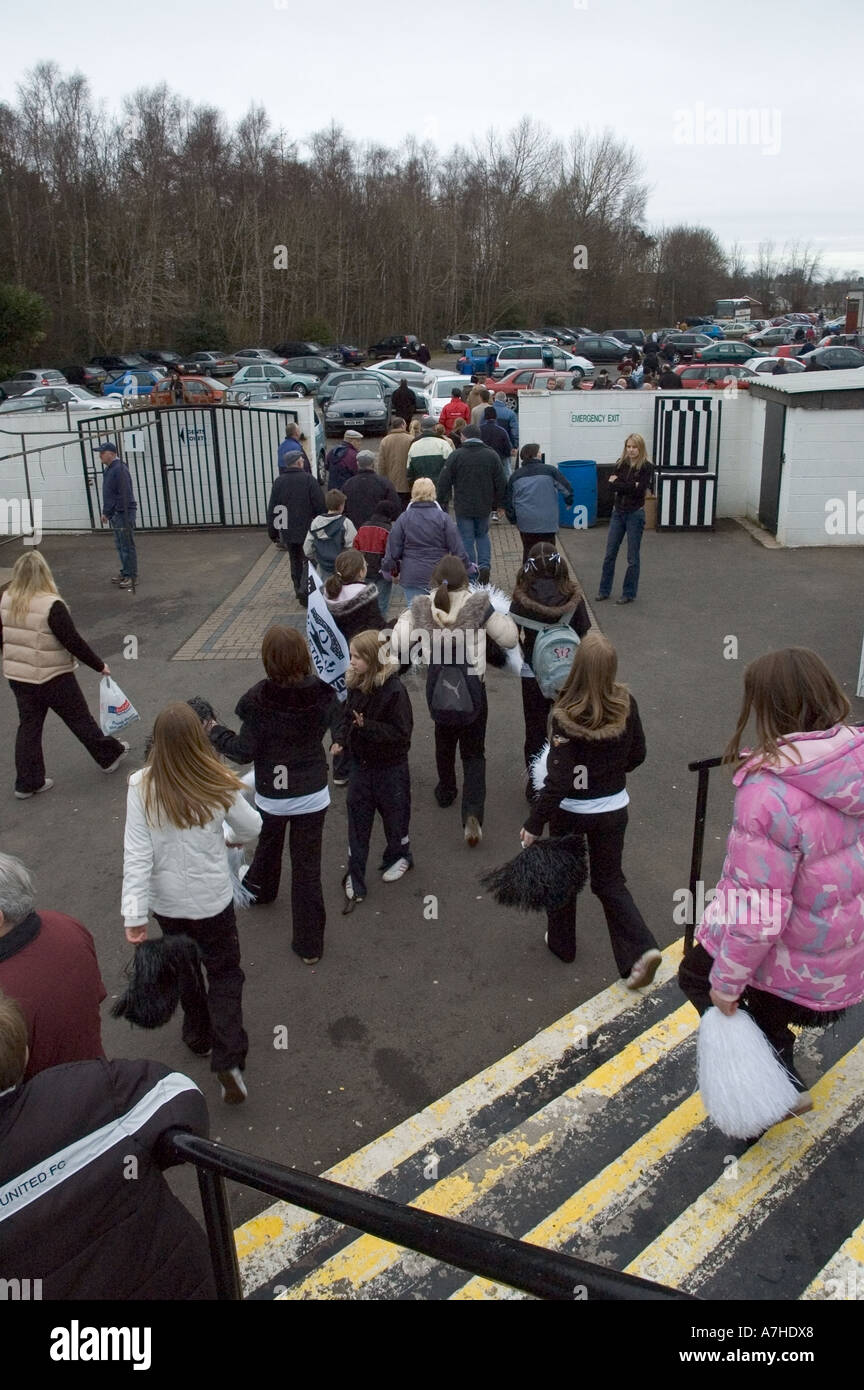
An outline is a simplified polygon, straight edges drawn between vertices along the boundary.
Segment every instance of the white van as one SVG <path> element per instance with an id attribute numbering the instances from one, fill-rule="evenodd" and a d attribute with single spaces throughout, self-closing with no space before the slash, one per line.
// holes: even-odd
<path id="1" fill-rule="evenodd" d="M 581 379 L 593 377 L 594 366 L 588 359 L 571 353 L 558 346 L 546 344 L 521 343 L 500 348 L 492 376 L 499 379 L 514 370 L 522 368 L 552 369 Z"/>

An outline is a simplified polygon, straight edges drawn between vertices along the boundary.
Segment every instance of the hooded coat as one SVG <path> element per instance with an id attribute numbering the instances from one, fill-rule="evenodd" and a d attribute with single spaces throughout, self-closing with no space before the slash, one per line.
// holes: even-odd
<path id="1" fill-rule="evenodd" d="M 463 588 L 449 593 L 450 607 L 446 612 L 435 605 L 434 595 L 416 597 L 409 608 L 400 615 L 391 635 L 391 650 L 394 656 L 406 664 L 414 654 L 421 654 L 425 644 L 418 640 L 421 633 L 432 634 L 445 630 L 475 633 L 483 629 L 500 646 L 506 649 L 515 648 L 518 641 L 518 631 L 514 622 L 507 614 L 500 613 L 493 608 L 488 590 Z M 483 670 L 474 673 L 483 678 Z M 466 642 L 465 651 L 471 650 Z"/>
<path id="2" fill-rule="evenodd" d="M 573 723 L 562 709 L 556 707 L 551 721 L 550 744 L 545 783 L 525 822 L 525 828 L 535 836 L 542 834 L 545 824 L 560 805 L 569 801 L 590 801 L 613 796 L 625 790 L 627 774 L 644 762 L 646 754 L 645 738 L 636 702 L 629 693 L 627 714 L 598 730 L 588 730 Z"/>
<path id="3" fill-rule="evenodd" d="M 723 870 L 714 901 L 708 905 L 696 932 L 696 938 L 714 958 L 710 987 L 727 998 L 738 998 L 749 985 L 821 1012 L 845 1008 L 864 1000 L 864 730 L 839 724 L 828 731 L 792 734 L 782 742 L 780 765 L 758 767 L 752 759 L 737 770 L 732 780 L 738 788 Z M 769 912 L 738 911 L 748 891 L 775 890 L 777 897 L 769 900 Z"/>
<path id="4" fill-rule="evenodd" d="M 240 732 L 236 733 L 220 724 L 210 732 L 210 741 L 221 754 L 238 763 L 255 763 L 255 793 L 269 800 L 305 796 L 322 790 L 328 784 L 328 761 L 321 741 L 329 723 L 334 694 L 331 687 L 311 674 L 295 684 L 281 685 L 268 679 L 262 680 L 243 695 L 235 708 L 242 722 Z M 277 786 L 276 769 L 285 769 Z"/>
<path id="5" fill-rule="evenodd" d="M 435 501 L 413 501 L 397 519 L 391 530 L 381 570 L 385 578 L 392 579 L 394 567 L 399 566 L 399 582 L 404 586 L 419 588 L 426 587 L 437 564 L 448 554 L 456 555 L 467 568 L 471 564 L 454 520 Z"/>
<path id="6" fill-rule="evenodd" d="M 413 714 L 410 699 L 400 678 L 398 662 L 389 661 L 379 670 L 374 679 L 373 689 L 367 693 L 352 683 L 353 671 L 346 672 L 347 699 L 341 707 L 339 724 L 335 740 L 348 750 L 355 761 L 364 766 L 391 766 L 407 759 L 413 730 Z M 364 722 L 362 727 L 355 724 L 352 716 L 355 712 L 363 714 Z"/>
<path id="7" fill-rule="evenodd" d="M 333 619 L 347 641 L 360 632 L 372 629 L 380 630 L 384 625 L 378 602 L 378 591 L 375 583 L 346 584 L 335 599 L 328 596 L 325 587 L 324 594 L 326 605 Z"/>

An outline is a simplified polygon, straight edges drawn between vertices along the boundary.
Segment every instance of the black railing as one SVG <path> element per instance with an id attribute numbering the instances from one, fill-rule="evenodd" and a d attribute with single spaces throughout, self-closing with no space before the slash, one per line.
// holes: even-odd
<path id="1" fill-rule="evenodd" d="M 579 1298 L 608 1301 L 698 1301 L 690 1294 L 409 1206 L 231 1149 L 178 1129 L 164 1136 L 177 1158 L 196 1166 L 218 1296 L 224 1302 L 243 1298 L 225 1182 L 228 1178 L 353 1228 L 446 1263 L 468 1273 L 513 1287 L 543 1300 L 570 1301 Z"/>
<path id="2" fill-rule="evenodd" d="M 691 908 L 685 928 L 684 949 L 685 953 L 691 949 L 695 933 L 696 919 L 695 907 L 697 900 L 697 890 L 701 875 L 706 820 L 709 779 L 711 770 L 722 765 L 722 758 L 715 757 L 688 763 L 688 770 L 697 772 L 698 776 L 696 808 L 692 843 L 689 887 Z"/>

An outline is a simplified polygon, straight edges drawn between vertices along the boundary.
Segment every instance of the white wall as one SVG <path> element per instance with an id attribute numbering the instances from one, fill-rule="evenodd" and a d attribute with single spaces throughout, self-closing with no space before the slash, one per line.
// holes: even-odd
<path id="1" fill-rule="evenodd" d="M 29 476 L 29 495 L 33 502 L 42 501 L 42 530 L 89 530 L 91 525 L 78 431 L 73 434 L 59 427 L 63 418 L 51 413 L 40 417 L 4 415 L 0 418 L 0 498 L 24 500 L 28 497 L 27 478 Z M 23 435 L 13 429 L 16 421 L 27 432 Z M 22 444 L 26 451 L 26 467 L 20 455 Z"/>
<path id="2" fill-rule="evenodd" d="M 864 410 L 808 410 L 790 406 L 787 410 L 784 448 L 785 460 L 782 478 L 777 538 L 784 546 L 829 545 L 864 545 L 864 517 L 860 535 L 856 528 L 855 503 L 858 498 L 864 501 Z M 851 508 L 846 506 L 849 534 L 829 534 L 826 530 L 826 504 L 831 499 L 841 499 L 846 505 L 849 493 L 853 494 Z"/>

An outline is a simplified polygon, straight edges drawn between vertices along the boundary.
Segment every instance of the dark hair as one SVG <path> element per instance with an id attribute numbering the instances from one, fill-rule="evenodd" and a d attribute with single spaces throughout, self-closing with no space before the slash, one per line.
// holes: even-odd
<path id="1" fill-rule="evenodd" d="M 462 391 L 460 387 L 452 388 L 451 397 L 454 399 L 458 398 L 458 399 L 462 400 Z"/>
<path id="2" fill-rule="evenodd" d="M 327 597 L 334 599 L 338 597 L 344 585 L 360 581 L 366 562 L 362 552 L 355 549 L 343 550 L 337 557 L 334 566 L 334 572 L 325 582 L 323 587 Z"/>
<path id="3" fill-rule="evenodd" d="M 520 450 L 520 460 L 523 464 L 540 455 L 540 445 L 536 443 L 525 443 Z"/>
<path id="4" fill-rule="evenodd" d="M 435 606 L 443 612 L 450 612 L 450 592 L 468 587 L 468 573 L 463 563 L 457 556 L 447 555 L 438 562 L 431 576 L 430 583 L 430 590 L 434 588 L 432 599 Z"/>
<path id="5" fill-rule="evenodd" d="M 480 392 L 481 400 L 489 401 L 491 398 L 491 393 L 486 387 L 482 387 Z"/>
<path id="6" fill-rule="evenodd" d="M 326 491 L 324 500 L 328 511 L 335 511 L 340 507 L 344 507 L 347 500 L 346 495 L 340 490 L 335 488 Z"/>
<path id="7" fill-rule="evenodd" d="M 534 545 L 529 552 L 528 557 L 518 573 L 513 592 L 513 600 L 531 597 L 530 591 L 536 579 L 543 577 L 553 579 L 563 592 L 565 601 L 573 601 L 575 606 L 583 597 L 580 585 L 571 575 L 566 559 L 555 545 L 545 540 Z"/>
<path id="8" fill-rule="evenodd" d="M 275 625 L 266 630 L 262 643 L 262 661 L 268 678 L 278 685 L 296 684 L 311 673 L 311 658 L 305 638 L 297 628 Z"/>
<path id="9" fill-rule="evenodd" d="M 397 415 L 392 415 L 390 421 L 390 430 L 402 426 L 403 428 L 406 424 L 404 417 Z"/>
<path id="10" fill-rule="evenodd" d="M 484 414 L 484 419 L 494 421 L 497 417 L 494 405 L 489 405 L 485 407 Z"/>

